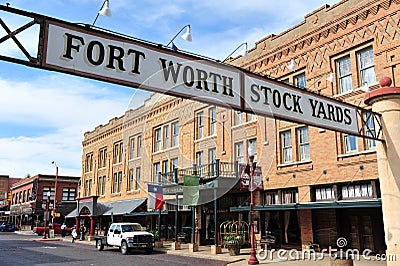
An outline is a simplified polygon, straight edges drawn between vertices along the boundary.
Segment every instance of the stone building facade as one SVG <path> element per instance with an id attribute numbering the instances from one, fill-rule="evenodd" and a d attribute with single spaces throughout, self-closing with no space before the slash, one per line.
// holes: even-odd
<path id="1" fill-rule="evenodd" d="M 175 167 L 181 169 L 209 163 L 217 159 L 223 162 L 248 162 L 247 148 L 255 144 L 257 165 L 262 167 L 264 191 L 256 191 L 257 229 L 259 235 L 273 234 L 281 247 L 303 248 L 315 243 L 323 247 L 337 247 L 337 238 L 345 237 L 350 247 L 382 252 L 385 248 L 376 153 L 376 140 L 363 138 L 310 126 L 243 113 L 218 106 L 154 94 L 143 106 L 126 112 L 123 116 L 111 119 L 106 125 L 101 125 L 86 133 L 83 143 L 81 198 L 93 197 L 96 202 L 104 203 L 147 198 L 147 183 L 163 183 L 168 176 L 158 174 L 171 172 Z M 378 88 L 378 78 L 385 76 L 391 77 L 395 85 L 400 82 L 399 63 L 399 20 L 400 2 L 385 0 L 345 0 L 331 6 L 326 5 L 306 15 L 303 22 L 277 35 L 269 35 L 257 42 L 249 52 L 249 57 L 230 58 L 226 63 L 320 94 L 347 102 L 364 108 L 363 98 L 367 90 L 373 91 Z M 248 220 L 249 205 L 248 192 L 243 192 L 236 187 L 218 200 L 218 226 L 225 219 Z M 206 243 L 209 217 L 213 213 L 211 206 L 205 204 L 197 207 L 197 226 L 200 243 Z M 156 222 L 144 214 L 142 220 L 133 214 L 139 210 L 132 209 L 120 214 L 122 219 L 136 219 L 145 224 Z M 361 116 L 371 129 L 379 130 L 366 108 Z M 192 225 L 188 216 L 180 226 Z M 167 225 L 171 217 L 166 216 L 163 222 Z M 145 205 L 139 207 L 145 212 Z"/>

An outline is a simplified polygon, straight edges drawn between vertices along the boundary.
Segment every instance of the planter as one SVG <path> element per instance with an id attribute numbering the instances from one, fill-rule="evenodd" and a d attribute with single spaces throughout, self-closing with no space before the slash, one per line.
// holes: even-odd
<path id="1" fill-rule="evenodd" d="M 229 254 L 232 256 L 241 254 L 240 253 L 240 245 L 231 245 L 227 244 L 227 248 L 229 252 Z"/>

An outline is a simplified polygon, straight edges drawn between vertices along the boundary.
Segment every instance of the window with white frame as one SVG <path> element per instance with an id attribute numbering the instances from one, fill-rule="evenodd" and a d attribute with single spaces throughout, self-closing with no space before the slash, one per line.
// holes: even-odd
<path id="1" fill-rule="evenodd" d="M 335 195 L 333 187 L 320 187 L 315 189 L 315 197 L 316 201 L 330 200 L 334 200 L 335 199 Z"/>
<path id="2" fill-rule="evenodd" d="M 216 163 L 216 148 L 212 148 L 208 150 L 208 160 L 210 164 L 209 169 L 210 174 L 212 177 L 216 173 L 216 169 L 217 167 L 215 163 Z"/>
<path id="3" fill-rule="evenodd" d="M 92 192 L 92 181 L 93 180 L 89 179 L 87 181 L 86 179 L 85 186 L 85 195 L 87 196 L 91 196 Z"/>
<path id="4" fill-rule="evenodd" d="M 217 108 L 213 107 L 209 109 L 209 124 L 210 122 L 209 129 L 210 133 L 209 131 L 210 136 L 216 135 L 216 124 L 217 126 L 216 119 L 216 109 Z"/>
<path id="5" fill-rule="evenodd" d="M 345 154 L 350 153 L 357 152 L 358 150 L 358 148 L 357 137 L 353 135 L 343 134 L 342 133 L 343 143 L 343 149 Z"/>
<path id="6" fill-rule="evenodd" d="M 136 140 L 133 136 L 130 140 L 130 148 L 129 146 L 130 152 L 130 159 L 134 159 L 135 157 L 135 146 Z"/>
<path id="7" fill-rule="evenodd" d="M 74 188 L 63 188 L 62 197 L 62 201 L 74 201 L 76 196 L 76 189 Z"/>
<path id="8" fill-rule="evenodd" d="M 50 191 L 50 201 L 54 201 L 54 196 L 55 190 L 53 186 L 53 188 L 47 187 L 43 187 L 43 200 L 47 200 L 47 192 Z M 20 197 L 20 199 L 22 195 L 21 193 Z"/>
<path id="9" fill-rule="evenodd" d="M 296 190 L 291 189 L 289 190 L 282 190 L 281 197 L 281 203 L 284 204 L 297 203 L 298 201 L 298 191 Z"/>
<path id="10" fill-rule="evenodd" d="M 282 161 L 282 163 L 291 163 L 292 161 L 292 140 L 291 131 L 289 130 L 285 131 L 280 133 L 281 143 Z"/>
<path id="11" fill-rule="evenodd" d="M 130 170 L 129 168 L 129 172 L 128 187 L 128 191 L 132 191 L 135 187 L 134 173 L 134 169 L 132 167 Z"/>
<path id="12" fill-rule="evenodd" d="M 366 184 L 353 184 L 345 186 L 342 187 L 342 197 L 343 199 L 354 198 L 372 198 L 373 196 L 373 190 L 372 185 L 373 184 L 370 183 Z"/>
<path id="13" fill-rule="evenodd" d="M 165 149 L 169 148 L 170 142 L 170 138 L 169 125 L 165 125 L 163 128 L 163 148 Z"/>
<path id="14" fill-rule="evenodd" d="M 237 142 L 237 144 L 236 142 L 234 146 L 235 148 L 235 161 L 238 161 L 240 163 L 244 163 L 244 151 L 243 142 Z"/>
<path id="15" fill-rule="evenodd" d="M 171 173 L 175 168 L 178 168 L 178 158 L 172 158 L 170 161 L 170 169 Z"/>
<path id="16" fill-rule="evenodd" d="M 234 125 L 239 125 L 243 123 L 243 113 L 240 111 L 234 111 Z"/>
<path id="17" fill-rule="evenodd" d="M 295 86 L 297 86 L 299 88 L 306 89 L 306 75 L 305 73 L 301 73 L 301 74 L 294 76 L 294 82 Z"/>
<path id="18" fill-rule="evenodd" d="M 121 142 L 114 144 L 114 161 L 115 165 L 116 163 L 120 163 L 122 162 L 123 152 L 123 143 Z"/>
<path id="19" fill-rule="evenodd" d="M 352 78 L 351 63 L 350 56 L 348 55 L 341 58 L 336 61 L 336 66 L 338 75 L 338 79 L 339 93 L 342 93 L 350 91 L 353 89 L 352 84 Z"/>
<path id="20" fill-rule="evenodd" d="M 162 139 L 161 138 L 161 128 L 157 128 L 156 130 L 155 128 L 154 135 L 154 151 L 156 152 L 161 150 Z"/>
<path id="21" fill-rule="evenodd" d="M 369 47 L 357 52 L 358 65 L 359 67 L 359 72 L 360 86 L 367 85 L 372 83 L 376 81 L 376 78 L 374 66 L 374 55 L 373 48 Z"/>
<path id="22" fill-rule="evenodd" d="M 93 154 L 91 153 L 89 154 L 87 154 L 86 157 L 86 172 L 92 172 L 93 170 Z"/>
<path id="23" fill-rule="evenodd" d="M 302 127 L 297 129 L 297 134 L 298 140 L 297 138 L 298 144 L 298 160 L 301 161 L 305 161 L 310 159 L 310 150 L 309 135 L 309 131 L 308 127 Z"/>
<path id="24" fill-rule="evenodd" d="M 114 193 L 118 192 L 118 174 L 116 171 L 113 175 L 113 180 L 112 193 Z"/>
<path id="25" fill-rule="evenodd" d="M 106 176 L 99 176 L 98 179 L 98 195 L 101 196 L 105 195 L 106 178 Z"/>
<path id="26" fill-rule="evenodd" d="M 200 139 L 204 137 L 204 114 L 203 112 L 199 112 L 198 114 L 197 112 L 197 139 Z"/>
<path id="27" fill-rule="evenodd" d="M 364 130 L 366 135 L 367 136 L 371 137 L 375 136 L 375 119 L 371 112 L 364 112 L 363 115 L 363 119 L 365 122 Z M 371 138 L 365 138 L 366 145 L 366 149 L 372 149 L 376 148 L 376 140 Z"/>
<path id="28" fill-rule="evenodd" d="M 173 124 L 172 122 L 172 141 L 171 146 L 174 147 L 178 146 L 179 144 L 179 138 L 178 140 L 179 134 L 179 126 L 178 122 L 174 122 Z"/>
<path id="29" fill-rule="evenodd" d="M 160 174 L 161 170 L 161 166 L 160 162 L 157 162 L 153 164 L 153 173 L 154 179 L 153 179 L 157 184 L 161 183 L 161 176 Z"/>
<path id="30" fill-rule="evenodd" d="M 137 139 L 137 157 L 141 157 L 142 149 L 142 136 L 138 136 Z"/>
<path id="31" fill-rule="evenodd" d="M 140 167 L 136 167 L 136 188 L 134 189 L 138 189 L 140 188 L 141 176 L 141 169 Z"/>
<path id="32" fill-rule="evenodd" d="M 107 150 L 106 148 L 102 148 L 101 150 L 100 148 L 99 155 L 99 168 L 103 168 L 106 167 L 107 163 Z"/>
<path id="33" fill-rule="evenodd" d="M 265 200 L 264 204 L 267 205 L 273 205 L 278 204 L 279 200 L 278 192 L 276 191 L 272 191 L 270 192 L 266 192 L 265 195 Z"/>

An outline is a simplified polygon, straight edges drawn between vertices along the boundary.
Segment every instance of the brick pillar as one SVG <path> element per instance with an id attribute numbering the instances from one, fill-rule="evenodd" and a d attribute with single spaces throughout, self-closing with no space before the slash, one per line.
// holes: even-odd
<path id="1" fill-rule="evenodd" d="M 305 249 L 305 245 L 307 245 L 310 243 L 314 243 L 313 236 L 313 232 L 312 213 L 311 209 L 303 209 L 298 211 L 298 216 L 301 233 L 302 250 L 303 249 Z"/>
<path id="2" fill-rule="evenodd" d="M 382 115 L 382 125 L 384 141 L 377 141 L 377 157 L 381 194 L 385 237 L 385 241 L 387 246 L 386 257 L 396 255 L 397 261 L 387 261 L 387 265 L 397 265 L 400 257 L 400 229 L 398 222 L 400 215 L 400 163 L 399 165 L 400 157 L 400 87 L 390 87 L 392 81 L 389 77 L 385 77 L 380 80 L 381 88 L 366 94 L 364 100 L 367 105 L 372 105 L 372 110 Z"/>

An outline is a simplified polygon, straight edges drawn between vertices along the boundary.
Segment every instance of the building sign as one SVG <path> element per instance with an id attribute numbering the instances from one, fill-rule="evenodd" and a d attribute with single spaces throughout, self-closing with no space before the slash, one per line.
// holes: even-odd
<path id="1" fill-rule="evenodd" d="M 355 107 L 338 101 L 296 88 L 286 87 L 283 84 L 271 81 L 263 80 L 254 76 L 246 75 L 245 80 L 245 109 L 262 115 L 271 116 L 285 120 L 307 124 L 330 129 L 334 129 L 339 131 L 357 135 L 358 133 L 357 112 Z"/>
<path id="2" fill-rule="evenodd" d="M 59 69 L 64 72 L 97 78 L 133 87 L 137 87 L 158 92 L 200 100 L 217 104 L 227 104 L 234 107 L 240 108 L 240 71 L 235 68 L 204 60 L 194 60 L 175 53 L 171 51 L 167 52 L 156 47 L 132 40 L 111 38 L 105 34 L 101 36 L 83 32 L 81 27 L 73 29 L 59 23 L 47 22 L 46 40 L 43 63 L 45 67 Z"/>

